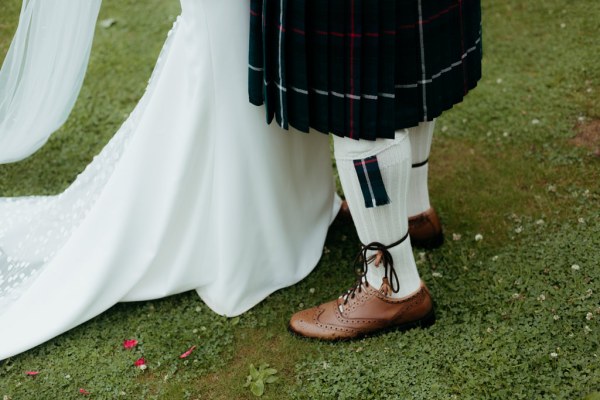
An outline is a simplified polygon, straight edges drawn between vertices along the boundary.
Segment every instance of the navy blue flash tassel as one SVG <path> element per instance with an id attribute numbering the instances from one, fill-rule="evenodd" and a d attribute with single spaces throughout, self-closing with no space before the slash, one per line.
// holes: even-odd
<path id="1" fill-rule="evenodd" d="M 371 208 L 389 204 L 390 200 L 384 184 L 376 155 L 362 160 L 354 160 L 354 164 L 358 177 L 365 202 L 365 208 Z"/>

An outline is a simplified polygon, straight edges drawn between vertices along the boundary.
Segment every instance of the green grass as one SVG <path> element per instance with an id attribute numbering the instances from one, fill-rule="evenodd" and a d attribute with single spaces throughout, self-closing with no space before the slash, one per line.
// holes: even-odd
<path id="1" fill-rule="evenodd" d="M 88 323 L 0 365 L 0 399 L 60 399 L 81 398 L 78 388 L 85 388 L 96 399 L 254 399 L 245 383 L 249 365 L 267 363 L 278 370 L 279 382 L 266 385 L 265 399 L 598 399 L 600 390 L 600 160 L 590 148 L 576 147 L 570 142 L 581 125 L 600 119 L 600 44 L 600 3 L 595 0 L 567 1 L 484 0 L 484 79 L 466 101 L 439 119 L 431 160 L 431 189 L 433 202 L 443 219 L 448 239 L 442 249 L 416 254 L 419 269 L 436 298 L 438 321 L 431 329 L 388 334 L 352 343 L 324 344 L 290 337 L 284 326 L 293 311 L 327 300 L 349 287 L 353 279 L 350 263 L 357 248 L 357 237 L 348 227 L 332 227 L 321 262 L 307 280 L 274 294 L 242 317 L 228 320 L 213 314 L 193 292 L 148 303 L 119 304 Z M 111 137 L 142 94 L 159 49 L 179 7 L 177 0 L 104 1 L 100 18 L 116 18 L 117 25 L 97 32 L 89 72 L 80 98 L 68 122 L 40 152 L 20 163 L 0 166 L 0 196 L 55 193 L 62 191 Z M 21 9 L 19 0 L 0 0 L 0 53 L 4 55 Z M 141 342 L 134 350 L 122 350 L 121 341 L 133 337 Z M 133 362 L 143 355 L 149 367 L 144 371 L 132 367 Z M 185 360 L 177 357 L 194 344 L 199 347 Z M 24 376 L 27 370 L 40 370 L 37 377 Z M 482 242 L 473 240 L 477 233 L 484 235 Z"/>

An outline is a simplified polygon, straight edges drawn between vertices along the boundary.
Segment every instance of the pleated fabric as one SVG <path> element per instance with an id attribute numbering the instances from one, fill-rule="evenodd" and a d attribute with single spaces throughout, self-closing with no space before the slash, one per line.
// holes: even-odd
<path id="1" fill-rule="evenodd" d="M 393 138 L 396 130 L 414 126 L 423 121 L 431 121 L 462 100 L 481 78 L 482 45 L 480 0 L 251 0 L 248 98 L 253 105 L 265 105 L 267 123 L 275 121 L 285 129 L 292 127 L 305 132 L 312 128 L 321 132 L 357 139 Z"/>

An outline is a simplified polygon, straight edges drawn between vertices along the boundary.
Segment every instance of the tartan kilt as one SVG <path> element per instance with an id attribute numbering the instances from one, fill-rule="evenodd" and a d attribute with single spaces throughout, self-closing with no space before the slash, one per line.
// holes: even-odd
<path id="1" fill-rule="evenodd" d="M 265 104 L 267 124 L 274 119 L 286 130 L 290 126 L 307 133 L 310 127 L 321 132 L 359 139 L 393 138 L 396 130 L 415 126 L 422 121 L 430 121 L 462 100 L 469 90 L 475 87 L 481 76 L 482 45 L 480 0 L 250 0 L 249 100 L 253 105 Z"/>

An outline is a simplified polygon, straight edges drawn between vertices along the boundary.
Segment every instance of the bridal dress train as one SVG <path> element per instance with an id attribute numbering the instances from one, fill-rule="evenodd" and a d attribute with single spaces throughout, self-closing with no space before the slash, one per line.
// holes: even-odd
<path id="1" fill-rule="evenodd" d="M 264 111 L 249 104 L 247 97 L 248 3 L 240 0 L 181 0 L 182 11 L 169 35 L 143 98 L 110 142 L 65 192 L 55 196 L 0 199 L 0 360 L 30 349 L 96 316 L 118 302 L 154 299 L 194 289 L 209 307 L 221 315 L 235 316 L 249 309 L 276 290 L 294 284 L 306 276 L 318 262 L 329 225 L 340 204 L 334 193 L 328 138 L 319 134 L 283 133 L 264 123 Z"/>

